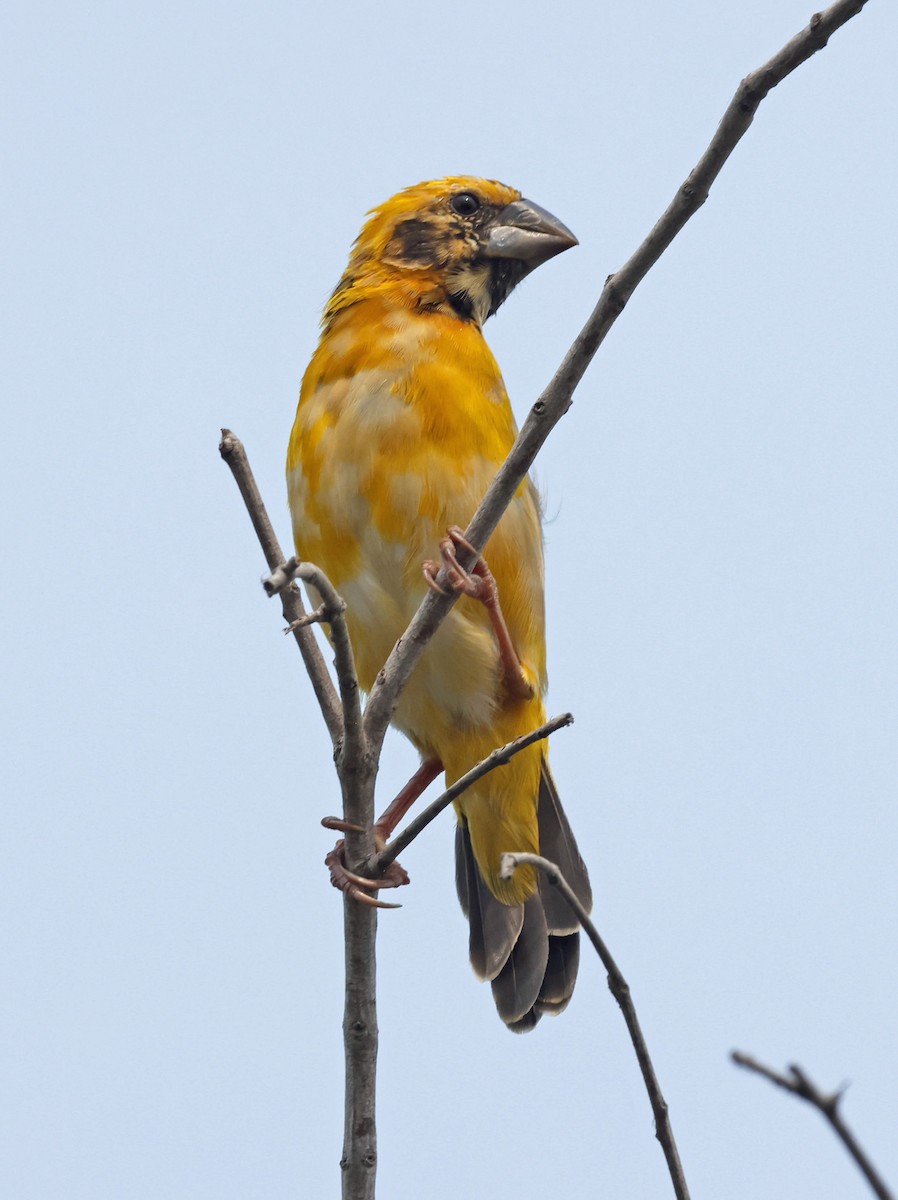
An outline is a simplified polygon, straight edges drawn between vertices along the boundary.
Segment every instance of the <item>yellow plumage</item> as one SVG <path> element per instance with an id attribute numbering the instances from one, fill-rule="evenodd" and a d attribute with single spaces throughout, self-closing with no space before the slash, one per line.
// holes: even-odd
<path id="1" fill-rule="evenodd" d="M 483 252 L 501 216 L 521 208 L 520 193 L 495 182 L 458 176 L 409 188 L 372 214 L 356 243 L 346 271 L 324 313 L 322 339 L 305 374 L 288 454 L 288 484 L 297 553 L 322 567 L 347 603 L 346 615 L 362 689 L 367 690 L 427 592 L 422 564 L 437 557 L 448 526 L 466 526 L 518 433 L 499 368 L 481 333 L 481 324 L 528 267 Z M 463 594 L 429 645 L 399 701 L 394 720 L 426 759 L 439 759 L 450 784 L 496 747 L 544 722 L 543 694 L 546 683 L 542 542 L 538 498 L 529 481 L 522 485 L 485 549 L 512 641 L 533 694 L 526 699 L 509 687 L 490 616 L 480 601 Z M 490 893 L 505 905 L 521 905 L 537 887 L 533 873 L 520 870 L 509 883 L 497 875 L 501 851 L 539 851 L 537 805 L 544 752 L 538 744 L 490 774 L 461 797 L 457 809 L 469 832 L 475 860 Z"/>

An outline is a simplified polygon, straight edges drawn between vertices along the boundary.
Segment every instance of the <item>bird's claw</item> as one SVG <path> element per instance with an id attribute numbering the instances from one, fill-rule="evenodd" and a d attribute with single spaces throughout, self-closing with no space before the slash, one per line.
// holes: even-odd
<path id="1" fill-rule="evenodd" d="M 436 577 L 441 566 L 432 560 L 425 560 L 422 566 L 422 572 L 429 588 L 440 595 L 447 595 L 446 591 L 436 582 Z"/>
<path id="2" fill-rule="evenodd" d="M 438 594 L 447 595 L 446 590 L 436 581 L 440 568 L 445 566 L 447 581 L 454 591 L 485 602 L 494 600 L 490 590 L 494 580 L 476 549 L 467 539 L 461 527 L 454 525 L 447 528 L 447 535 L 439 543 L 441 563 L 427 559 L 422 565 L 422 572 L 429 587 Z M 463 567 L 457 559 L 457 549 L 464 549 L 477 556 L 470 572 Z"/>
<path id="3" fill-rule="evenodd" d="M 388 888 L 395 888 L 409 884 L 410 880 L 407 873 L 397 861 L 390 863 L 383 875 L 376 879 L 362 876 L 350 870 L 345 864 L 345 844 L 341 838 L 325 858 L 325 864 L 329 870 L 331 884 L 352 899 L 372 907 L 391 909 L 398 908 L 402 905 L 384 902 L 367 892 Z"/>
<path id="4" fill-rule="evenodd" d="M 343 832 L 365 833 L 365 829 L 360 825 L 346 821 L 341 818 L 333 816 L 328 816 L 321 819 L 321 825 L 325 828 L 336 831 Z"/>
<path id="5" fill-rule="evenodd" d="M 440 541 L 440 551 L 447 570 L 448 579 L 454 590 L 471 598 L 479 600 L 489 607 L 497 603 L 498 595 L 494 578 L 481 555 L 466 537 L 461 527 L 454 525 L 447 528 L 447 536 Z M 468 551 L 476 557 L 469 570 L 464 568 L 458 560 L 457 553 L 459 549 Z"/>
<path id="6" fill-rule="evenodd" d="M 480 557 L 476 549 L 466 537 L 464 531 L 459 525 L 453 525 L 447 528 L 447 540 L 451 542 L 454 546 L 465 549 L 479 558 Z"/>

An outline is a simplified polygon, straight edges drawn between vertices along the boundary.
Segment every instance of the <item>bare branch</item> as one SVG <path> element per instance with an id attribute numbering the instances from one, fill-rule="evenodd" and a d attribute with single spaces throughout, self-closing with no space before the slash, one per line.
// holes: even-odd
<path id="1" fill-rule="evenodd" d="M 343 1029 L 345 1076 L 344 1134 L 341 1164 L 342 1200 L 374 1200 L 377 1160 L 376 1105 L 376 1069 L 378 1045 L 376 994 L 375 946 L 377 926 L 377 910 L 348 898 L 344 898 L 345 990 Z"/>
<path id="2" fill-rule="evenodd" d="M 306 627 L 306 613 L 298 587 L 292 586 L 283 589 L 280 593 L 283 614 L 298 646 L 332 741 L 336 746 L 343 735 L 343 719 L 342 708 L 322 654 L 311 629 Z M 284 561 L 284 557 L 254 478 L 243 444 L 232 431 L 222 428 L 219 449 L 221 456 L 231 470 L 240 491 L 270 570 L 274 572 Z"/>
<path id="3" fill-rule="evenodd" d="M 317 565 L 292 558 L 285 563 L 281 563 L 262 584 L 268 594 L 273 595 L 288 587 L 296 577 L 318 592 L 324 602 L 316 612 L 321 612 L 321 620 L 330 625 L 338 684 L 344 715 L 344 741 L 342 749 L 343 757 L 349 759 L 364 753 L 359 686 L 345 615 L 346 605 L 327 575 Z"/>
<path id="4" fill-rule="evenodd" d="M 730 154 L 749 126 L 760 103 L 770 91 L 803 62 L 826 45 L 829 36 L 861 10 L 867 0 L 840 0 L 819 14 L 776 55 L 742 81 L 725 112 L 712 141 L 650 233 L 622 268 L 607 278 L 599 302 L 545 390 L 533 406 L 510 453 L 472 519 L 464 536 L 482 551 L 552 429 L 570 407 L 574 391 L 606 335 L 642 279 L 701 205 Z M 458 597 L 429 591 L 408 628 L 394 648 L 373 686 L 365 712 L 365 729 L 373 748 L 379 749 L 397 699 L 425 646 Z"/>
<path id="5" fill-rule="evenodd" d="M 730 1057 L 734 1063 L 765 1078 L 777 1086 L 806 1101 L 823 1114 L 866 1178 L 876 1196 L 881 1200 L 893 1200 L 892 1194 L 841 1117 L 839 1106 L 845 1088 L 829 1094 L 821 1092 L 800 1067 L 794 1064 L 788 1065 L 789 1076 L 782 1075 L 745 1053 L 733 1051 Z"/>
<path id="6" fill-rule="evenodd" d="M 515 739 L 495 750 L 447 789 L 429 805 L 378 853 L 373 856 L 368 865 L 372 874 L 377 875 L 396 859 L 443 810 L 477 781 L 496 768 L 507 763 L 519 752 L 538 741 L 543 740 L 559 729 L 571 725 L 574 719 L 572 713 L 565 713 L 550 719 L 536 729 Z"/>
<path id="7" fill-rule="evenodd" d="M 689 1200 L 689 1192 L 670 1122 L 668 1105 L 663 1096 L 636 1012 L 629 986 L 588 914 L 556 865 L 543 857 L 529 853 L 504 853 L 501 858 L 500 875 L 509 879 L 518 866 L 528 864 L 536 867 L 545 873 L 550 883 L 558 887 L 570 906 L 593 945 L 608 974 L 608 985 L 623 1014 L 637 1058 L 655 1119 L 656 1136 L 663 1150 L 677 1200 Z"/>
<path id="8" fill-rule="evenodd" d="M 319 623 L 327 620 L 327 613 L 325 604 L 321 604 L 315 609 L 306 613 L 300 618 L 293 622 L 284 629 L 284 633 L 287 634 L 294 632 L 296 628 L 300 628 Z"/>
<path id="9" fill-rule="evenodd" d="M 506 462 L 501 467 L 466 531 L 467 541 L 482 551 L 546 439 L 570 405 L 574 391 L 598 348 L 637 286 L 680 230 L 704 202 L 727 157 L 748 128 L 763 97 L 802 62 L 825 45 L 829 35 L 862 9 L 866 0 L 841 0 L 820 14 L 775 57 L 743 81 L 727 109 L 711 143 L 652 231 L 622 268 L 607 279 L 597 305 L 550 382 L 532 408 Z M 344 1015 L 346 1094 L 342 1193 L 347 1200 L 373 1200 L 376 1163 L 375 1076 L 377 1046 L 374 943 L 376 932 L 376 910 L 345 900 L 346 1001 Z M 346 721 L 353 729 L 352 752 L 337 755 L 346 818 L 367 829 L 373 820 L 373 784 L 381 746 L 398 697 L 427 643 L 457 597 L 430 591 L 376 679 L 361 723 L 351 714 Z M 537 856 L 515 855 L 512 862 L 529 861 L 547 871 L 567 897 L 608 970 L 609 985 L 624 1014 L 655 1114 L 656 1129 L 679 1200 L 689 1199 L 664 1100 L 633 1008 L 628 986 L 595 929 L 554 866 Z M 297 588 L 292 584 L 280 591 L 284 614 L 299 647 L 334 744 L 340 746 L 343 733 L 343 710 L 312 631 Z M 284 562 L 241 445 L 230 431 L 222 430 L 221 452 L 236 478 L 272 572 Z M 355 862 L 365 854 L 366 834 L 347 832 L 347 851 Z M 350 707 L 357 713 L 357 684 Z M 471 556 L 459 556 L 463 566 L 470 566 Z"/>
<path id="10" fill-rule="evenodd" d="M 241 441 L 229 430 L 223 428 L 219 451 L 234 475 L 272 575 L 265 590 L 280 595 L 284 617 L 298 645 L 337 755 L 337 763 L 346 817 L 368 831 L 373 821 L 373 786 L 375 773 L 362 736 L 358 686 L 343 615 L 344 605 L 328 580 L 310 564 L 287 564 L 267 514 Z M 373 1200 L 377 1156 L 375 1094 L 378 1035 L 376 1015 L 376 911 L 351 899 L 344 899 L 345 990 L 344 1017 L 345 1104 L 342 1173 L 343 1194 L 346 1200 Z M 344 710 L 310 625 L 319 613 L 307 614 L 298 587 L 292 581 L 294 571 L 321 591 L 324 602 L 322 615 L 331 625 L 339 681 L 345 704 L 346 727 L 344 731 Z M 370 849 L 368 833 L 347 833 L 347 852 L 362 858 Z"/>

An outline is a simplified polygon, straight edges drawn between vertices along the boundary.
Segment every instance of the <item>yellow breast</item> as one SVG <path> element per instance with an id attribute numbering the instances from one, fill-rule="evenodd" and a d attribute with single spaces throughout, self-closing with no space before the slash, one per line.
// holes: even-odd
<path id="1" fill-rule="evenodd" d="M 288 483 L 296 544 L 300 556 L 321 566 L 344 597 L 361 685 L 367 690 L 426 593 L 421 563 L 438 557 L 438 543 L 451 523 L 466 527 L 517 433 L 499 369 L 478 327 L 447 314 L 416 312 L 375 295 L 338 313 L 325 334 L 304 378 L 288 456 Z M 460 729 L 494 726 L 502 676 L 494 637 L 482 605 L 462 597 L 431 644 L 401 700 L 396 722 L 424 752 L 446 756 L 442 744 Z M 485 551 L 498 584 L 510 633 L 526 668 L 540 689 L 545 677 L 541 532 L 537 500 L 532 485 L 523 484 Z"/>

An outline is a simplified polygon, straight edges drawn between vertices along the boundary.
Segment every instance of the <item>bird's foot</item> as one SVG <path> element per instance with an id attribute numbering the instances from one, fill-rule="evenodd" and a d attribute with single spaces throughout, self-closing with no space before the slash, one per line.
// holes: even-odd
<path id="1" fill-rule="evenodd" d="M 476 555 L 476 550 L 458 525 L 449 527 L 447 534 L 440 542 L 441 564 L 428 560 L 423 565 L 424 576 L 429 586 L 443 595 L 445 591 L 435 580 L 440 566 L 445 566 L 447 581 L 454 591 L 481 602 L 487 610 L 497 640 L 504 672 L 506 688 L 511 696 L 520 700 L 532 699 L 534 692 L 533 684 L 524 670 L 511 638 L 500 603 L 497 583 L 482 555 L 478 555 L 469 569 L 464 568 L 458 560 L 457 550 L 462 549 Z"/>
<path id="2" fill-rule="evenodd" d="M 349 869 L 345 860 L 345 843 L 342 837 L 324 859 L 329 871 L 331 884 L 350 898 L 372 907 L 394 909 L 402 905 L 384 902 L 369 893 L 388 888 L 395 888 L 409 884 L 411 878 L 398 862 L 393 861 L 379 878 L 368 878 Z M 364 832 L 361 827 L 332 816 L 322 819 L 323 827 L 345 831 Z M 375 844 L 378 850 L 383 848 L 383 837 L 377 835 L 375 826 Z"/>
<path id="3" fill-rule="evenodd" d="M 345 845 L 342 838 L 325 858 L 332 885 L 353 899 L 373 907 L 396 908 L 400 905 L 383 902 L 368 893 L 387 888 L 394 888 L 406 885 L 410 882 L 408 874 L 395 859 L 376 879 L 361 875 L 349 869 L 345 860 Z M 411 806 L 427 787 L 445 769 L 437 758 L 427 758 L 371 828 L 371 832 L 376 850 L 381 850 Z M 342 832 L 366 833 L 365 828 L 336 817 L 327 817 L 322 820 L 324 827 Z"/>
<path id="4" fill-rule="evenodd" d="M 447 594 L 435 579 L 441 567 L 445 567 L 449 583 L 454 591 L 482 601 L 487 606 L 498 602 L 498 590 L 494 578 L 482 557 L 478 555 L 469 572 L 460 564 L 457 557 L 456 549 L 464 549 L 476 555 L 476 549 L 466 538 L 460 526 L 451 526 L 447 531 L 447 536 L 440 540 L 441 562 L 426 560 L 422 565 L 424 576 L 430 587 L 441 594 Z"/>

